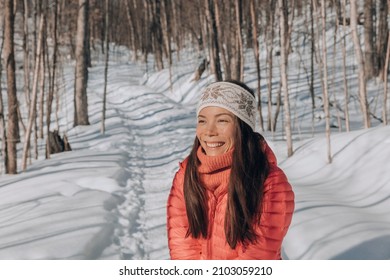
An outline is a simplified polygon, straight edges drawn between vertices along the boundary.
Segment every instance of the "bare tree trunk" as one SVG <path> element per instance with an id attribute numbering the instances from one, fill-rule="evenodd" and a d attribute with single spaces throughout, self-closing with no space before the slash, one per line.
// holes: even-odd
<path id="1" fill-rule="evenodd" d="M 79 0 L 79 10 L 77 24 L 76 63 L 75 73 L 75 77 L 74 116 L 74 126 L 83 125 L 89 125 L 88 112 L 87 87 L 88 80 L 87 55 L 87 43 L 88 39 L 87 35 L 89 8 L 89 0 Z"/>
<path id="2" fill-rule="evenodd" d="M 322 56 L 323 76 L 323 100 L 325 116 L 326 128 L 325 128 L 327 144 L 327 153 L 328 163 L 332 162 L 331 146 L 330 135 L 330 113 L 329 106 L 328 83 L 328 74 L 327 57 L 327 53 L 326 38 L 327 40 L 326 31 L 326 5 L 325 0 L 321 0 L 321 7 L 322 29 L 322 50 L 323 58 Z"/>
<path id="3" fill-rule="evenodd" d="M 48 96 L 46 103 L 47 106 L 46 111 L 46 158 L 49 158 L 51 153 L 49 140 L 49 136 L 51 121 L 52 104 L 53 102 L 55 86 L 56 77 L 57 61 L 58 41 L 57 37 L 58 17 L 58 11 L 60 7 L 57 2 L 57 0 L 54 0 L 53 3 L 52 9 L 54 13 L 53 18 L 53 32 L 52 36 L 53 40 L 52 66 L 52 68 L 49 72 L 49 75 L 51 73 L 49 81 L 49 85 Z"/>
<path id="4" fill-rule="evenodd" d="M 40 60 L 40 81 L 39 88 L 40 86 L 39 106 L 39 127 L 38 125 L 38 119 L 35 117 L 34 140 L 34 145 L 35 159 L 38 159 L 38 138 L 44 139 L 44 127 L 45 99 L 46 69 L 46 65 L 49 69 L 48 47 L 46 39 L 47 29 L 45 27 L 43 31 L 42 38 L 42 42 Z M 45 25 L 43 26 L 47 26 L 46 22 L 47 14 L 46 8 L 43 12 L 45 19 Z M 38 132 L 38 127 L 40 128 Z M 39 135 L 38 134 L 39 131 Z"/>
<path id="5" fill-rule="evenodd" d="M 337 121 L 337 125 L 340 133 L 342 129 L 342 124 L 340 112 L 340 107 L 337 100 L 336 95 L 337 90 L 335 87 L 335 79 L 336 75 L 339 76 L 336 69 L 337 46 L 337 41 L 338 35 L 340 32 L 338 30 L 340 23 L 339 24 L 339 20 L 336 16 L 336 22 L 333 37 L 333 41 L 332 60 L 331 77 L 331 81 L 330 83 L 331 87 L 330 91 L 333 92 L 333 96 L 334 108 L 336 108 Z M 339 14 L 338 5 L 335 5 L 336 13 L 337 14 Z M 326 10 L 325 12 L 325 21 L 326 19 Z"/>
<path id="6" fill-rule="evenodd" d="M 280 82 L 279 87 L 277 93 L 276 108 L 274 116 L 273 125 L 271 131 L 272 129 L 272 134 L 274 135 L 275 130 L 276 132 L 277 120 L 280 112 L 282 100 L 281 94 L 282 86 Z"/>
<path id="7" fill-rule="evenodd" d="M 1 133 L 0 137 L 2 145 L 1 148 L 1 155 L 3 156 L 5 169 L 5 173 L 8 173 L 7 163 L 8 161 L 7 149 L 6 132 L 5 128 L 4 109 L 4 105 L 2 95 L 2 91 L 0 86 L 0 133 Z M 0 79 L 1 77 L 1 68 L 0 70 Z"/>
<path id="8" fill-rule="evenodd" d="M 280 28 L 280 37 L 281 43 L 280 41 L 281 46 L 280 53 L 281 53 L 280 57 L 281 77 L 282 87 L 284 99 L 285 126 L 287 146 L 287 151 L 288 157 L 292 157 L 293 153 L 292 134 L 291 129 L 291 120 L 290 107 L 288 87 L 288 76 L 287 72 L 288 64 L 288 46 L 286 38 L 286 34 L 289 30 L 286 30 L 286 20 L 284 10 L 288 8 L 284 0 L 278 0 L 279 6 Z"/>
<path id="9" fill-rule="evenodd" d="M 28 32 L 31 33 L 32 33 L 32 43 L 31 52 L 33 57 L 30 59 L 29 57 L 29 61 L 33 63 L 32 64 L 30 67 L 30 69 L 34 70 L 35 68 L 36 55 L 37 43 L 37 17 L 39 1 L 35 0 L 32 0 L 32 9 L 31 7 L 32 13 L 32 18 L 33 24 L 31 25 L 32 29 L 33 30 Z M 31 97 L 31 93 L 29 93 L 29 96 L 28 98 L 30 101 Z"/>
<path id="10" fill-rule="evenodd" d="M 343 0 L 343 12 L 342 10 L 343 16 L 343 28 L 344 34 L 342 42 L 343 44 L 342 48 L 343 64 L 343 76 L 344 96 L 345 101 L 344 112 L 345 119 L 346 131 L 349 132 L 350 131 L 349 110 L 349 105 L 348 107 L 349 100 L 348 85 L 346 73 L 346 38 L 347 30 L 346 13 L 345 9 L 346 5 L 346 0 Z"/>
<path id="11" fill-rule="evenodd" d="M 142 36 L 142 47 L 144 58 L 144 62 L 146 66 L 146 73 L 148 70 L 148 55 L 151 50 L 151 44 L 152 38 L 151 40 L 151 35 L 148 24 L 149 24 L 150 12 L 150 7 L 149 1 L 143 1 L 144 8 L 143 11 L 143 15 L 144 19 L 142 22 L 142 32 L 145 36 Z"/>
<path id="12" fill-rule="evenodd" d="M 44 138 L 43 133 L 44 135 L 43 131 L 44 107 L 45 84 L 45 56 L 46 52 L 45 50 L 46 44 L 42 42 L 41 53 L 42 51 L 41 57 L 40 64 L 41 62 L 40 72 L 41 70 L 40 79 L 40 87 L 39 108 L 39 138 L 42 139 Z M 42 38 L 43 42 L 46 42 L 45 37 L 44 33 Z"/>
<path id="13" fill-rule="evenodd" d="M 238 58 L 236 62 L 238 64 L 236 67 L 238 73 L 236 79 L 240 81 L 243 81 L 244 68 L 244 54 L 243 49 L 242 28 L 242 12 L 241 1 L 237 0 L 235 0 L 235 5 L 236 25 L 236 29 L 237 38 L 236 36 L 237 46 L 237 50 Z"/>
<path id="14" fill-rule="evenodd" d="M 266 28 L 266 45 L 267 53 L 268 75 L 267 83 L 268 109 L 268 122 L 267 129 L 273 133 L 275 132 L 274 128 L 277 124 L 273 123 L 272 108 L 272 90 L 273 68 L 273 51 L 274 29 L 274 25 L 275 15 L 274 13 L 276 2 L 271 0 L 271 4 L 268 8 L 266 12 L 268 25 Z M 277 118 L 275 118 L 275 122 L 276 122 Z"/>
<path id="15" fill-rule="evenodd" d="M 218 0 L 214 0 L 214 7 L 216 24 L 216 28 L 218 35 L 218 39 L 221 44 L 220 43 L 220 48 L 222 60 L 222 63 L 224 71 L 224 78 L 227 80 L 231 79 L 231 72 L 228 61 L 229 57 L 227 56 L 225 47 L 223 43 L 222 28 L 221 23 L 220 8 L 221 4 Z"/>
<path id="16" fill-rule="evenodd" d="M 105 132 L 105 127 L 106 107 L 107 86 L 108 65 L 109 59 L 109 43 L 108 36 L 109 16 L 109 0 L 105 0 L 105 39 L 104 37 L 105 43 L 105 58 L 104 79 L 104 86 L 103 99 L 102 120 L 101 133 L 104 134 Z"/>
<path id="17" fill-rule="evenodd" d="M 314 21 L 314 3 L 312 3 L 316 0 L 310 0 L 310 5 L 311 23 L 310 27 L 311 39 L 311 46 L 310 67 L 310 74 L 311 72 L 310 79 L 310 90 L 312 105 L 312 133 L 314 136 L 314 113 L 316 105 L 315 104 L 314 80 L 314 61 L 316 49 L 315 48 L 315 42 Z"/>
<path id="18" fill-rule="evenodd" d="M 207 56 L 206 52 L 207 46 L 206 47 L 207 31 L 206 22 L 205 18 L 205 14 L 202 9 L 203 5 L 202 4 L 202 0 L 197 0 L 197 12 L 199 20 L 199 29 L 201 36 L 200 40 L 201 44 L 201 48 L 203 55 L 206 59 L 206 66 L 207 64 Z M 173 30 L 174 37 L 176 32 L 175 29 L 176 29 L 175 16 L 174 7 L 172 8 L 173 14 L 173 22 L 174 22 L 173 26 L 174 32 Z"/>
<path id="19" fill-rule="evenodd" d="M 152 17 L 151 30 L 150 30 L 152 37 L 154 54 L 155 56 L 155 61 L 157 70 L 160 71 L 164 69 L 163 56 L 163 51 L 162 47 L 164 43 L 163 41 L 163 37 L 160 17 L 161 19 L 161 5 L 160 0 L 153 0 L 155 1 L 151 1 L 152 13 Z"/>
<path id="20" fill-rule="evenodd" d="M 356 0 L 351 0 L 350 5 L 351 3 L 351 30 L 354 43 L 355 55 L 356 55 L 359 72 L 358 78 L 359 80 L 359 88 L 360 104 L 363 117 L 363 123 L 365 128 L 369 128 L 370 126 L 369 108 L 367 100 L 366 85 L 365 67 L 365 63 L 362 52 L 360 44 L 359 36 L 357 30 L 357 4 Z"/>
<path id="21" fill-rule="evenodd" d="M 22 166 L 22 170 L 26 170 L 27 166 L 27 161 L 28 153 L 30 146 L 30 140 L 33 124 L 34 126 L 36 115 L 36 108 L 38 88 L 39 71 L 41 66 L 40 59 L 43 59 L 42 54 L 43 33 L 44 25 L 45 18 L 43 13 L 41 13 L 39 28 L 39 33 L 37 51 L 35 66 L 33 82 L 32 95 L 32 99 L 30 103 L 29 118 L 28 126 L 26 131 L 23 149 Z"/>
<path id="22" fill-rule="evenodd" d="M 260 63 L 259 46 L 257 28 L 257 21 L 255 4 L 254 0 L 250 0 L 250 11 L 252 24 L 252 28 L 253 46 L 255 60 L 257 77 L 257 85 L 258 105 L 259 117 L 260 127 L 263 132 L 264 130 L 264 123 L 262 111 L 261 87 L 261 74 Z"/>
<path id="23" fill-rule="evenodd" d="M 9 174 L 17 174 L 17 144 L 20 140 L 17 109 L 18 105 L 16 86 L 15 70 L 14 47 L 14 25 L 13 0 L 6 0 L 4 14 L 5 12 L 4 55 L 4 65 L 6 70 L 7 80 L 8 104 L 8 118 L 7 141 L 8 160 L 6 169 Z"/>
<path id="24" fill-rule="evenodd" d="M 133 52 L 132 60 L 135 61 L 136 61 L 137 55 L 137 50 L 135 42 L 136 41 L 135 34 L 136 32 L 132 17 L 133 17 L 133 14 L 130 8 L 127 0 L 125 0 L 126 14 L 129 26 L 130 31 L 130 35 L 131 45 Z M 107 31 L 109 29 L 106 29 L 106 33 Z"/>
<path id="25" fill-rule="evenodd" d="M 240 80 L 240 55 L 238 38 L 237 31 L 237 23 L 235 19 L 236 18 L 235 13 L 236 8 L 232 11 L 228 11 L 232 13 L 232 15 L 229 15 L 229 30 L 231 30 L 229 36 L 230 40 L 228 39 L 226 43 L 227 45 L 229 61 L 229 65 L 231 73 L 231 78 L 235 80 Z"/>
<path id="26" fill-rule="evenodd" d="M 172 56 L 171 39 L 170 41 L 171 35 L 170 20 L 169 15 L 168 4 L 169 4 L 167 0 L 163 0 L 162 3 L 163 15 L 164 15 L 162 24 L 163 26 L 163 36 L 167 51 L 167 55 L 169 67 L 170 90 L 172 93 L 173 87 L 172 89 L 173 84 L 172 77 Z"/>
<path id="27" fill-rule="evenodd" d="M 376 44 L 377 42 L 376 51 L 377 58 L 376 60 L 378 68 L 379 73 L 378 74 L 382 81 L 384 81 L 384 77 L 388 74 L 386 73 L 384 64 L 387 57 L 386 57 L 389 32 L 388 22 L 387 21 L 389 10 L 388 0 L 380 0 L 379 13 L 379 17 L 377 27 L 377 39 Z"/>
<path id="28" fill-rule="evenodd" d="M 4 105 L 3 100 L 1 83 L 2 82 L 0 82 L 0 137 L 2 145 L 1 146 L 1 153 L 3 157 L 4 161 L 5 173 L 8 173 L 8 157 L 7 148 L 6 129 L 6 125 L 4 115 Z M 3 18 L 1 16 L 0 18 L 0 22 L 1 26 L 0 30 L 3 30 L 2 34 L 2 38 L 4 38 Z M 2 63 L 1 59 L 0 60 L 0 80 L 1 81 L 2 81 Z M 0 49 L 0 58 L 3 56 L 2 55 L 3 47 L 4 43 L 3 39 L 2 42 Z"/>
<path id="29" fill-rule="evenodd" d="M 376 67 L 375 58 L 374 37 L 375 31 L 374 33 L 373 15 L 373 11 L 375 11 L 375 7 L 373 5 L 373 0 L 364 0 L 364 36 L 365 48 L 364 52 L 365 68 L 365 75 L 367 80 L 372 78 L 376 76 Z"/>
<path id="30" fill-rule="evenodd" d="M 28 15 L 28 11 L 29 7 L 28 5 L 29 1 L 25 0 L 24 1 L 24 21 L 23 28 L 24 26 L 23 33 L 23 41 L 24 63 L 24 90 L 26 102 L 27 106 L 29 106 L 30 98 L 30 73 L 29 52 L 29 47 L 28 49 L 29 42 Z"/>
<path id="31" fill-rule="evenodd" d="M 284 14 L 285 22 L 285 40 L 287 52 L 287 55 L 289 55 L 292 51 L 291 39 L 292 29 L 294 17 L 295 0 L 289 0 L 291 1 L 285 0 L 284 1 L 285 9 L 283 10 Z M 289 10 L 289 5 L 290 3 L 291 11 L 289 14 L 288 8 Z M 291 15 L 290 17 L 289 19 L 289 15 Z"/>
<path id="32" fill-rule="evenodd" d="M 386 125 L 388 124 L 387 117 L 387 100 L 388 76 L 389 61 L 390 55 L 390 31 L 389 31 L 387 47 L 386 58 L 383 72 L 385 73 L 384 78 L 384 92 L 382 116 L 383 116 L 383 124 Z"/>
<path id="33" fill-rule="evenodd" d="M 213 6 L 213 2 L 211 2 L 215 0 L 205 0 L 206 8 L 206 13 L 207 19 L 209 23 L 208 28 L 209 26 L 209 33 L 211 37 L 211 51 L 213 58 L 211 62 L 212 63 L 216 81 L 220 81 L 223 79 L 220 64 L 219 50 L 218 33 L 216 26 L 215 14 L 214 11 Z"/>
<path id="34" fill-rule="evenodd" d="M 164 38 L 162 28 L 162 21 L 161 23 L 162 12 L 161 1 L 164 1 L 162 0 L 154 0 L 152 6 L 154 7 L 153 11 L 154 13 L 153 20 L 155 23 L 155 32 L 151 32 L 156 35 L 155 36 L 154 40 L 155 56 L 157 59 L 158 70 L 163 70 L 164 68 L 163 57 Z"/>
<path id="35" fill-rule="evenodd" d="M 177 58 L 180 62 L 180 47 L 181 45 L 179 33 L 180 20 L 179 17 L 178 12 L 180 12 L 178 5 L 176 2 L 178 0 L 171 0 L 172 4 L 173 24 L 173 32 L 176 44 L 177 52 Z M 206 40 L 206 36 L 203 36 L 203 41 Z M 202 0 L 199 0 L 199 6 L 201 6 L 200 1 Z M 202 35 L 206 35 L 205 33 Z"/>
<path id="36" fill-rule="evenodd" d="M 85 47 L 84 54 L 85 52 L 86 62 L 86 67 L 92 67 L 91 51 L 91 41 L 90 30 L 89 19 L 90 15 L 89 0 L 88 1 L 86 21 L 85 31 L 86 31 Z"/>
<path id="37" fill-rule="evenodd" d="M 56 84 L 56 89 L 54 92 L 56 101 L 55 104 L 55 115 L 54 113 L 56 128 L 59 132 L 60 127 L 59 122 L 59 116 L 61 101 L 61 97 L 59 93 L 59 87 L 57 83 Z M 58 74 L 62 77 L 61 78 L 62 85 L 65 85 L 66 81 L 65 79 L 64 68 L 62 67 L 57 70 L 62 71 Z M 63 56 L 59 56 L 60 61 L 59 65 L 64 65 L 64 58 Z"/>

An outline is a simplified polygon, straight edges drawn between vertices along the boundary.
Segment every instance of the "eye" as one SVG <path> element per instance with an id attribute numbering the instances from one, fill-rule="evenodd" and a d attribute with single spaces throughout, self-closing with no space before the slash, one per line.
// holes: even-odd
<path id="1" fill-rule="evenodd" d="M 198 119 L 198 124 L 202 124 L 205 123 L 205 120 L 201 119 Z"/>
<path id="2" fill-rule="evenodd" d="M 230 121 L 227 119 L 219 119 L 218 122 L 222 123 L 226 123 Z"/>

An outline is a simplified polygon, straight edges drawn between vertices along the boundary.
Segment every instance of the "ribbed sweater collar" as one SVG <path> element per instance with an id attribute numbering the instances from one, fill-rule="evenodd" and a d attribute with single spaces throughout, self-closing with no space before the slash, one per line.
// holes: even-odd
<path id="1" fill-rule="evenodd" d="M 232 150 L 228 152 L 221 155 L 215 156 L 208 156 L 204 153 L 202 148 L 200 146 L 197 152 L 197 155 L 200 162 L 198 169 L 201 182 L 204 187 L 213 192 L 216 197 L 226 192 L 229 179 L 232 161 L 232 156 L 233 152 Z"/>
<path id="2" fill-rule="evenodd" d="M 197 152 L 197 156 L 200 162 L 200 164 L 198 168 L 199 173 L 208 174 L 217 172 L 231 167 L 233 150 L 231 150 L 221 155 L 215 156 L 209 156 L 205 154 L 203 150 L 200 146 Z"/>

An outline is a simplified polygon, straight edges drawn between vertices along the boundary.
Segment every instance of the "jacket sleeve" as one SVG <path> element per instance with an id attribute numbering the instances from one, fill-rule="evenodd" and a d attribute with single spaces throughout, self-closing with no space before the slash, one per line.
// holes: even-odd
<path id="1" fill-rule="evenodd" d="M 181 167 L 175 175 L 168 199 L 167 206 L 167 227 L 168 243 L 171 259 L 200 259 L 201 253 L 201 246 L 197 239 L 190 237 L 185 237 L 188 229 L 188 221 L 186 211 L 183 189 L 184 175 L 185 168 L 181 163 Z"/>
<path id="2" fill-rule="evenodd" d="M 255 227 L 255 231 L 257 235 L 257 239 L 255 243 L 251 243 L 244 247 L 239 253 L 238 259 L 267 259 L 265 260 L 281 259 L 281 248 L 283 240 L 291 223 L 294 207 L 294 194 L 285 174 L 277 166 L 273 165 L 267 178 L 264 185 L 264 190 L 262 206 L 262 211 L 260 221 Z"/>

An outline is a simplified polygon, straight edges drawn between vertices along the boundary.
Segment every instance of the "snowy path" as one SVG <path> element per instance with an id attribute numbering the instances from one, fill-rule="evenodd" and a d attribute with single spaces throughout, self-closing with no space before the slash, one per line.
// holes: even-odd
<path id="1" fill-rule="evenodd" d="M 107 124 L 111 119 L 120 120 L 117 130 L 124 130 L 125 134 L 113 145 L 123 153 L 124 163 L 121 179 L 125 185 L 120 196 L 122 202 L 117 208 L 119 220 L 115 233 L 116 244 L 120 249 L 119 258 L 132 259 L 168 259 L 168 254 L 166 240 L 166 220 L 165 216 L 167 195 L 171 184 L 173 175 L 178 167 L 178 159 L 183 158 L 192 143 L 192 139 L 184 142 L 182 136 L 178 137 L 178 133 L 192 135 L 186 130 L 193 130 L 193 112 L 176 103 L 161 93 L 156 93 L 154 89 L 139 85 L 142 76 L 133 76 L 138 72 L 133 69 L 129 72 L 123 71 L 121 76 L 119 71 L 115 71 L 115 77 L 109 78 L 116 87 L 108 87 L 108 93 L 107 110 L 112 113 L 107 114 Z M 103 148 L 107 151 L 106 142 L 104 140 Z M 107 132 L 115 135 L 115 129 Z"/>
<path id="2" fill-rule="evenodd" d="M 185 125 L 186 120 L 191 123 L 193 115 L 177 104 L 173 104 L 167 97 L 161 94 L 149 92 L 153 90 L 144 87 L 131 86 L 120 89 L 139 93 L 127 101 L 115 98 L 108 102 L 108 106 L 117 109 L 116 115 L 125 121 L 124 126 L 128 131 L 129 139 L 121 148 L 127 156 L 127 164 L 126 171 L 129 176 L 126 188 L 125 201 L 118 207 L 121 215 L 123 236 L 119 235 L 122 248 L 122 257 L 137 259 L 161 259 L 168 258 L 166 243 L 166 220 L 165 215 L 167 194 L 171 185 L 173 175 L 178 166 L 178 158 L 182 158 L 192 142 L 183 142 L 181 137 L 177 137 L 177 130 L 194 129 L 189 125 Z M 176 122 L 178 118 L 182 118 L 180 122 Z"/>
<path id="3" fill-rule="evenodd" d="M 90 73 L 89 90 L 89 102 L 90 126 L 70 128 L 68 135 L 73 151 L 55 155 L 50 160 L 34 162 L 25 173 L 14 176 L 2 177 L 0 184 L 0 259 L 168 259 L 165 209 L 167 196 L 174 173 L 178 167 L 178 160 L 184 157 L 192 143 L 193 139 L 183 139 L 183 134 L 193 135 L 193 112 L 176 103 L 154 89 L 139 85 L 143 75 L 136 66 L 118 65 L 110 72 L 107 98 L 106 131 L 104 135 L 100 134 L 103 80 L 101 76 L 102 70 L 97 67 Z M 65 96 L 68 116 L 61 116 L 60 122 L 64 125 L 70 121 L 72 100 Z"/>

